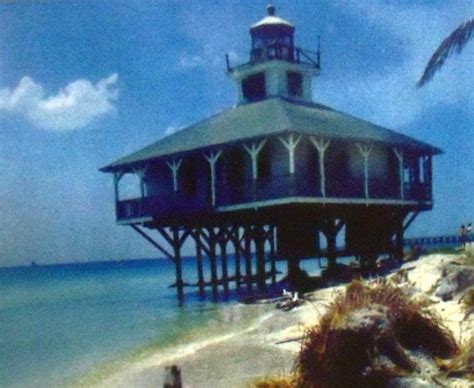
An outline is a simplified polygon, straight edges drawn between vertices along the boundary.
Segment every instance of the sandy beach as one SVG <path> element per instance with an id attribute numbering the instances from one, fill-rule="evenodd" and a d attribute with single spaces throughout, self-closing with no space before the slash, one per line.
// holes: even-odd
<path id="1" fill-rule="evenodd" d="M 301 341 L 291 340 L 302 336 L 306 328 L 317 323 L 336 293 L 344 289 L 344 284 L 316 291 L 305 295 L 306 303 L 288 312 L 275 309 L 273 305 L 261 305 L 261 314 L 250 327 L 240 331 L 215 337 L 210 336 L 208 340 L 174 349 L 167 352 L 153 355 L 113 375 L 101 382 L 98 386 L 133 387 L 151 387 L 162 386 L 165 366 L 175 364 L 181 368 L 184 387 L 246 387 L 258 377 L 291 373 L 296 357 L 300 349 Z M 402 268 L 407 270 L 408 281 L 399 286 L 412 288 L 413 298 L 429 298 L 432 303 L 429 308 L 434 311 L 442 318 L 443 322 L 453 333 L 458 343 L 465 343 L 474 334 L 474 316 L 463 321 L 465 313 L 459 301 L 459 295 L 448 301 L 443 301 L 434 294 L 437 283 L 442 276 L 443 267 L 450 262 L 457 262 L 461 256 L 457 254 L 429 254 L 415 261 L 404 264 Z M 472 386 L 466 381 L 453 379 L 453 386 L 460 387 Z"/>

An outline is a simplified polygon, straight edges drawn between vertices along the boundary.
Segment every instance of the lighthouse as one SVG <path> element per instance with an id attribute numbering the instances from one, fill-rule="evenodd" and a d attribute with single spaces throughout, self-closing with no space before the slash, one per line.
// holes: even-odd
<path id="1" fill-rule="evenodd" d="M 204 295 L 209 287 L 214 295 L 231 287 L 263 290 L 276 279 L 276 259 L 288 262 L 288 281 L 298 282 L 300 260 L 327 257 L 327 274 L 336 273 L 339 256 L 355 256 L 362 266 L 373 266 L 381 254 L 401 258 L 403 254 L 403 235 L 418 213 L 432 209 L 432 159 L 442 151 L 436 147 L 313 101 L 312 80 L 320 74 L 320 52 L 299 48 L 295 42 L 295 26 L 277 15 L 274 6 L 269 6 L 265 17 L 250 27 L 251 45 L 247 62 L 235 65 L 227 61 L 227 72 L 237 91 L 235 106 L 181 130 L 110 164 L 100 170 L 113 174 L 117 224 L 131 227 L 175 264 L 178 298 L 183 299 L 182 248 L 186 241 L 194 244 L 198 291 Z M 120 182 L 126 174 L 136 175 L 139 195 L 135 198 L 122 198 Z M 230 251 L 236 256 L 230 269 L 227 258 Z"/>

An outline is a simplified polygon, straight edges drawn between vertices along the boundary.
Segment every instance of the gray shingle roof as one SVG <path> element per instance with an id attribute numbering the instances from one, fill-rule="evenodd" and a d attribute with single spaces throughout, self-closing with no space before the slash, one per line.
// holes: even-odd
<path id="1" fill-rule="evenodd" d="M 441 153 L 440 149 L 407 136 L 316 103 L 299 103 L 281 98 L 273 98 L 258 102 L 234 107 L 188 127 L 160 140 L 101 169 L 105 172 L 110 172 L 126 166 L 152 159 L 212 146 L 266 136 L 292 130 L 301 133 L 317 136 L 340 139 L 382 143 L 414 149 L 434 154 Z"/>

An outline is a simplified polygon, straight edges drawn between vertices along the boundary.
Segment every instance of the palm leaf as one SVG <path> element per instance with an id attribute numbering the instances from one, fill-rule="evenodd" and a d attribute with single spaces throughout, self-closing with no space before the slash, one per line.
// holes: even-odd
<path id="1" fill-rule="evenodd" d="M 424 71 L 423 75 L 417 83 L 417 86 L 420 87 L 427 83 L 442 66 L 446 60 L 453 52 L 460 53 L 467 43 L 474 35 L 474 18 L 472 18 L 462 24 L 445 39 L 434 53 Z"/>

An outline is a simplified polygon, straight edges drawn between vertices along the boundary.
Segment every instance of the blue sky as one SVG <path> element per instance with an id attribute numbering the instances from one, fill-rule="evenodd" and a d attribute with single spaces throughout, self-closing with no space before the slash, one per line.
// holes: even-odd
<path id="1" fill-rule="evenodd" d="M 0 9 L 0 265 L 26 264 L 34 260 L 41 263 L 68 262 L 157 256 L 153 248 L 130 229 L 115 225 L 112 177 L 98 172 L 98 168 L 171 132 L 233 105 L 236 101 L 235 90 L 225 74 L 224 53 L 229 52 L 235 63 L 247 61 L 249 46 L 248 26 L 264 16 L 267 1 L 141 1 L 2 2 Z M 314 82 L 314 99 L 319 102 L 407 134 L 442 148 L 446 153 L 435 160 L 435 209 L 418 218 L 411 230 L 411 234 L 456 233 L 459 224 L 474 220 L 474 119 L 473 42 L 458 56 L 453 57 L 427 87 L 416 89 L 415 84 L 432 52 L 451 31 L 474 13 L 473 1 L 363 1 L 275 1 L 278 14 L 295 23 L 298 46 L 315 50 L 317 38 L 321 34 L 323 50 L 323 72 Z"/>

